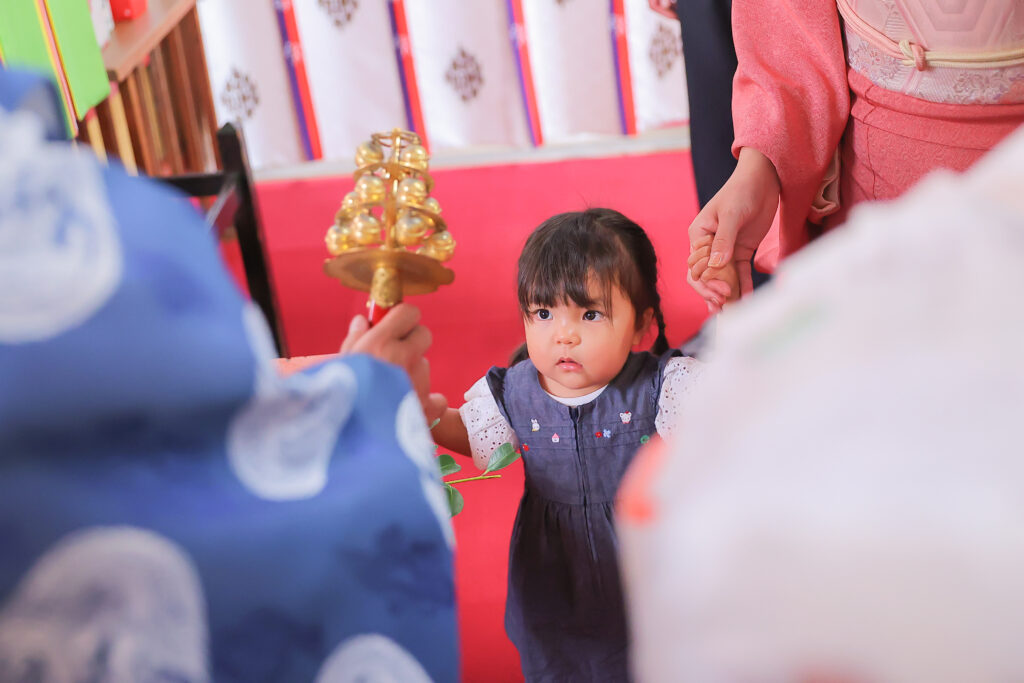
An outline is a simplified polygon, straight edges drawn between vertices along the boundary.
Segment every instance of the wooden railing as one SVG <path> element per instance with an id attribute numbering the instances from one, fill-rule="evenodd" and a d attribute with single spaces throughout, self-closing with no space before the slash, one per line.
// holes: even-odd
<path id="1" fill-rule="evenodd" d="M 117 157 L 127 169 L 155 176 L 215 171 L 219 166 L 216 139 L 216 119 L 197 13 L 194 0 L 149 0 L 147 12 L 138 18 L 117 25 L 102 53 L 111 87 L 111 96 L 87 116 L 81 129 L 80 140 L 91 145 L 98 155 Z"/>

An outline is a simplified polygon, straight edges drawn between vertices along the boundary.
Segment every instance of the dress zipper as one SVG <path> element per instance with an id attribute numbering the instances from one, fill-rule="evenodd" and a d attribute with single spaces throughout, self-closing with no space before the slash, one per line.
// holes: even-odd
<path id="1" fill-rule="evenodd" d="M 579 433 L 579 425 L 580 411 L 579 407 L 574 406 L 569 408 L 574 430 L 574 441 L 577 459 L 580 469 L 580 479 L 582 491 L 583 509 L 587 535 L 587 541 L 591 556 L 595 564 L 597 563 L 596 547 L 594 542 L 590 518 L 589 495 L 589 479 L 580 444 Z"/>

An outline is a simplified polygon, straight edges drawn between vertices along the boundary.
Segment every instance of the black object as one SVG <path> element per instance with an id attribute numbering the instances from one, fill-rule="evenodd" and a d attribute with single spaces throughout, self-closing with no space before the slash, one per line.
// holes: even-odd
<path id="1" fill-rule="evenodd" d="M 252 176 L 241 131 L 230 123 L 221 127 L 216 134 L 222 170 L 210 173 L 196 173 L 162 177 L 158 179 L 175 187 L 189 196 L 199 198 L 216 197 L 206 212 L 206 220 L 211 227 L 220 230 L 234 226 L 237 235 L 250 297 L 261 309 L 272 331 L 277 351 L 281 357 L 288 357 L 288 350 L 265 250 L 259 212 L 253 188 Z"/>
<path id="2" fill-rule="evenodd" d="M 733 78 L 737 67 L 737 62 L 731 29 L 731 0 L 677 0 L 675 8 L 681 27 L 690 116 L 691 153 L 700 207 L 705 206 L 731 175 L 736 165 L 731 149 L 734 138 L 731 107 Z"/>

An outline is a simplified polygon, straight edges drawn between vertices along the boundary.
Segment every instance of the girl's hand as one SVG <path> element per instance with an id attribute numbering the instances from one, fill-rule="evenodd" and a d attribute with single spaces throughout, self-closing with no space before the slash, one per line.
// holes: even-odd
<path id="1" fill-rule="evenodd" d="M 706 235 L 697 242 L 688 260 L 688 281 L 693 282 L 693 278 L 701 278 L 700 282 L 711 293 L 712 298 L 707 300 L 709 311 L 715 313 L 722 309 L 724 303 L 737 300 L 740 294 L 737 269 L 734 262 L 730 262 L 720 268 L 711 268 L 708 264 L 713 239 L 711 235 Z"/>
<path id="2" fill-rule="evenodd" d="M 736 168 L 726 183 L 697 216 L 688 229 L 692 252 L 696 250 L 698 244 L 711 235 L 712 239 L 707 267 L 699 269 L 700 259 L 690 267 L 689 280 L 696 290 L 711 304 L 722 297 L 707 283 L 716 277 L 715 270 L 732 263 L 737 270 L 740 290 L 744 295 L 752 290 L 751 269 L 750 261 L 770 227 L 779 203 L 780 185 L 775 167 L 767 157 L 753 148 L 745 147 L 741 149 Z"/>

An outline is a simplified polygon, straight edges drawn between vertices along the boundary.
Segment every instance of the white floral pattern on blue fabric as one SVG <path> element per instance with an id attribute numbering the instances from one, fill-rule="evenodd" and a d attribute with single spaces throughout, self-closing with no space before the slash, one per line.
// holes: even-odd
<path id="1" fill-rule="evenodd" d="M 431 683 L 431 678 L 419 662 L 400 645 L 391 639 L 381 634 L 365 634 L 350 638 L 341 643 L 323 664 L 316 678 L 316 683 Z"/>
<path id="2" fill-rule="evenodd" d="M 133 527 L 91 527 L 66 536 L 45 553 L 25 575 L 0 614 L 0 676 L 3 680 L 74 681 L 92 680 L 119 683 L 134 681 L 174 680 L 183 683 L 208 682 L 206 610 L 201 583 L 193 563 L 183 549 L 158 534 Z"/>
<path id="3" fill-rule="evenodd" d="M 227 449 L 230 466 L 243 484 L 253 493 L 268 500 L 285 500 L 314 497 L 326 487 L 328 467 L 342 427 L 351 413 L 358 388 L 354 371 L 339 363 L 329 363 L 315 371 L 283 377 L 275 369 L 273 347 L 269 330 L 259 310 L 250 304 L 243 310 L 243 320 L 256 361 L 255 393 L 234 418 L 228 430 Z"/>
<path id="4" fill-rule="evenodd" d="M 455 540 L 445 493 L 440 483 L 440 472 L 434 456 L 435 446 L 418 398 L 414 392 L 409 392 L 401 401 L 396 414 L 396 437 L 404 453 L 410 458 L 420 471 L 420 483 L 427 502 L 437 517 L 446 541 L 450 547 L 454 546 Z"/>
<path id="5" fill-rule="evenodd" d="M 78 153 L 65 144 L 45 142 L 41 125 L 29 113 L 6 113 L 0 110 L 0 343 L 26 343 L 52 338 L 83 323 L 108 301 L 120 282 L 124 270 L 122 249 L 97 161 L 89 155 Z"/>

